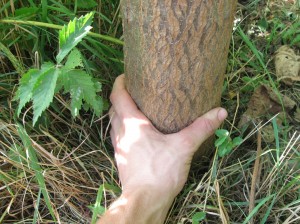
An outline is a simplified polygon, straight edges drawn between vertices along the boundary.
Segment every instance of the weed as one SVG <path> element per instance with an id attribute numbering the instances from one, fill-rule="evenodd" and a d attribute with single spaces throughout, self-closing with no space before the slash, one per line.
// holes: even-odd
<path id="1" fill-rule="evenodd" d="M 93 81 L 91 76 L 83 70 L 83 65 L 81 55 L 79 51 L 75 47 L 88 33 L 91 27 L 93 13 L 90 13 L 85 16 L 72 21 L 59 32 L 59 51 L 56 57 L 56 65 L 51 62 L 44 62 L 41 67 L 41 69 L 30 69 L 27 73 L 22 76 L 18 90 L 15 99 L 20 101 L 17 111 L 17 115 L 20 116 L 21 110 L 29 100 L 33 100 L 33 108 L 34 112 L 33 121 L 34 125 L 37 121 L 37 120 L 53 100 L 54 94 L 64 87 L 65 92 L 69 92 L 71 96 L 71 112 L 74 117 L 78 116 L 78 115 L 83 103 L 82 101 L 85 100 L 86 104 L 85 108 L 92 108 L 98 117 L 102 113 L 103 107 L 103 102 L 101 98 L 97 96 L 97 92 L 101 91 L 101 83 L 99 82 Z M 64 59 L 69 53 L 69 55 L 64 65 L 61 64 Z M 75 69 L 79 67 L 82 69 Z"/>
<path id="2" fill-rule="evenodd" d="M 238 146 L 239 145 L 243 142 L 243 139 L 240 137 L 236 137 L 232 139 L 230 138 L 229 133 L 227 130 L 222 129 L 218 129 L 215 133 L 218 138 L 215 142 L 215 147 L 217 147 L 218 155 L 221 158 L 227 155 L 231 152 L 233 148 Z"/>

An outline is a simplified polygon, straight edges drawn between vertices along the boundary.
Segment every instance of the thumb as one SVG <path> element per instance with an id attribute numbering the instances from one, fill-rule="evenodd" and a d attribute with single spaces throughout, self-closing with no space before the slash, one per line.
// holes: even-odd
<path id="1" fill-rule="evenodd" d="M 219 107 L 211 110 L 195 120 L 193 123 L 179 132 L 181 136 L 193 146 L 191 150 L 197 150 L 202 143 L 212 135 L 215 131 L 227 117 L 227 111 L 223 108 Z"/>

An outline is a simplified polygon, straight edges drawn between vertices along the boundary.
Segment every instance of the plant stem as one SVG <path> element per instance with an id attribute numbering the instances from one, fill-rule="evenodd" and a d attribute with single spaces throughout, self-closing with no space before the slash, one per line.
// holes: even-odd
<path id="1" fill-rule="evenodd" d="M 34 26 L 45 27 L 55 29 L 61 29 L 64 27 L 60 25 L 51 24 L 42 22 L 32 21 L 27 21 L 8 19 L 2 19 L 1 21 L 0 19 L 0 23 L 15 24 L 19 24 L 30 25 Z M 106 35 L 96 34 L 98 33 L 89 32 L 88 35 L 94 37 L 104 40 L 120 45 L 124 45 L 124 42 L 116 38 L 111 37 Z"/>
<path id="2" fill-rule="evenodd" d="M 260 158 L 262 151 L 261 144 L 261 140 L 262 136 L 261 135 L 260 126 L 258 127 L 257 142 L 257 153 L 254 166 L 252 178 L 250 194 L 249 199 L 249 216 L 255 207 L 255 202 L 256 186 L 258 179 L 259 181 L 260 175 L 259 169 L 260 163 Z M 254 222 L 254 218 L 253 220 L 254 214 L 253 216 L 249 221 L 250 224 L 253 224 Z"/>

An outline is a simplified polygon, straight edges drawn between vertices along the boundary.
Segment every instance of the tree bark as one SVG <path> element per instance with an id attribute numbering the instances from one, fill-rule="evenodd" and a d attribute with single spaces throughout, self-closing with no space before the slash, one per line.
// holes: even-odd
<path id="1" fill-rule="evenodd" d="M 222 86 L 224 78 L 236 4 L 237 0 L 134 0 L 122 0 L 123 23 L 125 44 L 124 48 L 126 84 L 129 92 L 142 112 L 152 121 L 156 128 L 164 133 L 170 133 L 177 132 L 191 123 L 197 118 L 209 110 L 220 105 Z"/>

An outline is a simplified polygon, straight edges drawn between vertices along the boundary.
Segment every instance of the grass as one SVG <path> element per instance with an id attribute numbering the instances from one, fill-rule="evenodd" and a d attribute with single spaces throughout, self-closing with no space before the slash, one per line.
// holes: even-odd
<path id="1" fill-rule="evenodd" d="M 92 223 L 121 192 L 113 157 L 113 152 L 107 131 L 109 123 L 106 114 L 99 120 L 90 112 L 81 111 L 79 118 L 72 119 L 68 107 L 70 99 L 64 95 L 57 94 L 54 101 L 35 127 L 31 126 L 32 116 L 29 104 L 19 119 L 15 115 L 17 105 L 13 98 L 19 78 L 24 71 L 45 61 L 52 61 L 58 50 L 57 29 L 76 16 L 83 15 L 92 10 L 96 12 L 93 27 L 93 33 L 77 46 L 84 56 L 83 62 L 88 73 L 100 81 L 103 86 L 102 97 L 107 100 L 115 77 L 123 72 L 122 33 L 119 0 L 89 1 L 52 0 L 34 1 L 17 1 L 2 0 L 0 7 L 0 18 L 6 19 L 0 23 L 0 192 L 0 223 L 53 223 L 54 221 L 62 223 Z M 291 88 L 275 80 L 275 67 L 272 60 L 275 52 L 281 45 L 287 44 L 299 52 L 300 48 L 299 31 L 299 23 L 300 1 L 269 1 L 258 0 L 254 1 L 240 1 L 236 16 L 236 26 L 232 36 L 225 83 L 223 87 L 222 104 L 230 113 L 223 127 L 231 132 L 232 137 L 242 135 L 245 142 L 226 156 L 220 159 L 216 153 L 210 164 L 200 167 L 195 164 L 185 187 L 174 203 L 165 223 L 191 223 L 201 216 L 201 223 L 300 223 L 300 147 L 299 124 L 294 117 L 294 110 L 283 115 L 266 114 L 262 120 L 253 121 L 251 128 L 245 131 L 238 127 L 238 123 L 255 89 L 263 83 L 271 86 L 278 96 L 283 93 L 293 99 L 300 107 L 300 85 L 296 82 Z M 265 134 L 267 127 L 274 139 L 269 141 Z"/>

